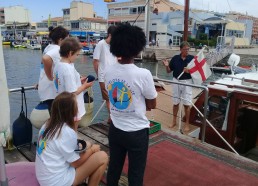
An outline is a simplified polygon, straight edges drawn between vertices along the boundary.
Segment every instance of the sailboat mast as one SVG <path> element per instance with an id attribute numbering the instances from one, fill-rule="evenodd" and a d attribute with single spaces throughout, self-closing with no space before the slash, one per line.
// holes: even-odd
<path id="1" fill-rule="evenodd" d="M 145 33 L 147 44 L 148 46 L 149 42 L 149 25 L 150 19 L 149 20 L 150 15 L 149 17 L 150 11 L 149 13 L 150 9 L 150 0 L 146 0 L 145 15 Z"/>
<path id="2" fill-rule="evenodd" d="M 183 40 L 186 41 L 187 41 L 188 35 L 188 25 L 189 11 L 189 3 L 190 5 L 189 1 L 191 0 L 185 0 L 184 16 L 184 29 Z"/>

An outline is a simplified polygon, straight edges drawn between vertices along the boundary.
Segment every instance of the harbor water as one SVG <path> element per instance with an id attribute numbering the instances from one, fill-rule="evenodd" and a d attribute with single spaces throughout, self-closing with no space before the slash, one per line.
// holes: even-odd
<path id="1" fill-rule="evenodd" d="M 26 87 L 34 85 L 38 83 L 39 73 L 42 54 L 40 50 L 33 50 L 22 48 L 19 49 L 11 48 L 8 46 L 3 46 L 3 52 L 4 56 L 7 79 L 8 88 L 11 89 L 15 88 Z M 96 76 L 93 66 L 93 59 L 89 56 L 83 55 L 79 55 L 75 63 L 75 67 L 81 75 L 85 76 L 90 75 Z M 21 109 L 21 92 L 11 92 L 10 95 L 11 121 L 11 124 L 17 119 L 20 113 Z M 158 78 L 170 78 L 171 74 L 167 75 L 164 67 L 160 64 L 157 71 L 156 68 L 157 63 L 147 62 L 149 63 L 136 63 L 136 65 L 140 67 L 149 69 L 154 76 L 157 72 Z M 30 116 L 30 114 L 33 108 L 39 103 L 39 99 L 37 90 L 29 90 L 25 91 L 27 100 L 27 107 L 28 119 Z M 94 109 L 93 116 L 97 111 L 103 102 L 100 91 L 98 82 L 95 82 L 92 88 L 93 93 L 94 105 Z M 107 119 L 108 114 L 105 106 L 101 111 L 93 122 L 94 123 Z M 34 137 L 37 132 L 34 128 Z"/>

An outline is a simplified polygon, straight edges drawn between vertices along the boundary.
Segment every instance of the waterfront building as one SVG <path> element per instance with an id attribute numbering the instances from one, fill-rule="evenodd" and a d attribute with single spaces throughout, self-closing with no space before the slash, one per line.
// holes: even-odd
<path id="1" fill-rule="evenodd" d="M 51 26 L 55 27 L 59 26 L 63 26 L 64 23 L 63 18 L 64 17 L 55 17 L 51 18 L 51 17 L 48 19 L 43 20 L 40 22 L 36 23 L 37 27 L 37 31 L 40 32 L 48 32 L 48 27 Z"/>
<path id="2" fill-rule="evenodd" d="M 239 21 L 245 22 L 245 20 L 249 20 L 253 21 L 252 30 L 252 34 L 251 39 L 252 37 L 252 43 L 258 44 L 258 18 L 247 14 L 248 13 L 244 14 L 238 12 L 232 11 L 231 11 L 225 15 L 231 19 Z"/>
<path id="3" fill-rule="evenodd" d="M 214 12 L 198 11 L 189 11 L 188 28 L 188 36 L 192 38 L 201 39 L 204 35 L 206 39 L 214 39 L 216 40 L 218 36 L 224 37 L 225 44 L 230 43 L 232 36 L 235 36 L 235 46 L 244 45 L 250 45 L 250 31 L 248 33 L 246 24 L 233 21 L 227 18 L 222 14 Z M 167 12 L 163 12 L 158 14 L 158 15 L 151 13 L 150 24 L 150 36 L 151 40 L 159 41 L 160 46 L 169 46 L 169 39 L 173 40 L 172 41 L 172 46 L 176 46 L 180 45 L 181 38 L 184 31 L 184 11 L 178 10 L 179 11 Z M 250 30 L 250 25 L 249 25 L 248 29 Z"/>
<path id="4" fill-rule="evenodd" d="M 4 7 L 0 8 L 0 24 L 4 24 L 6 28 L 6 31 L 3 33 L 4 37 L 9 37 L 15 39 L 22 39 L 22 37 L 27 33 L 25 32 L 31 28 L 31 20 L 30 11 L 22 6 L 18 6 L 20 5 L 16 6 Z"/>
<path id="5" fill-rule="evenodd" d="M 108 23 L 111 24 L 117 24 L 121 22 L 128 22 L 132 24 L 136 25 L 144 29 L 145 29 L 145 10 L 146 0 L 131 0 L 133 1 L 122 2 L 118 2 L 110 4 L 107 4 L 108 10 Z M 173 11 L 179 10 L 183 10 L 184 8 L 183 6 L 179 5 L 168 0 L 150 0 L 150 12 L 154 12 L 157 13 Z"/>
<path id="6" fill-rule="evenodd" d="M 12 6 L 8 7 L 0 8 L 0 24 L 13 24 L 13 22 L 20 23 L 29 23 L 31 22 L 30 11 L 22 6 Z"/>
<path id="7" fill-rule="evenodd" d="M 71 21 L 71 28 L 70 35 L 78 37 L 82 42 L 87 41 L 99 39 L 103 34 L 105 35 L 107 28 L 107 22 L 105 19 L 98 17 L 96 18 L 80 18 L 79 20 L 75 20 Z M 100 37 L 95 37 L 95 36 L 99 36 Z"/>
<path id="8" fill-rule="evenodd" d="M 70 8 L 64 8 L 63 11 L 63 19 L 64 23 L 63 25 L 66 29 L 71 30 L 71 21 L 78 20 L 82 18 L 92 18 L 96 17 L 96 14 L 93 9 L 93 4 L 80 1 L 72 1 L 70 4 Z"/>

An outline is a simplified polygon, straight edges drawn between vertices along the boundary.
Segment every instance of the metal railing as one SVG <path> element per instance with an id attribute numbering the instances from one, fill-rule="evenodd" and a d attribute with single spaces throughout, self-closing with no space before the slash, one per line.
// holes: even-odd
<path id="1" fill-rule="evenodd" d="M 23 90 L 35 90 L 36 88 L 36 86 L 27 86 L 29 87 L 25 87 L 17 88 L 9 89 L 9 92 L 19 92 Z"/>
<path id="2" fill-rule="evenodd" d="M 209 125 L 214 131 L 224 142 L 235 154 L 239 155 L 235 149 L 230 145 L 216 129 L 208 120 L 207 117 L 207 109 L 204 109 L 204 113 L 201 113 L 199 109 L 191 102 L 193 101 L 185 100 L 187 101 L 191 103 L 191 104 L 202 117 L 203 118 L 202 123 L 202 128 L 201 141 L 202 143 L 205 142 L 206 124 L 207 122 Z M 164 82 L 168 83 L 181 85 L 188 86 L 195 88 L 198 88 L 203 89 L 205 95 L 204 100 L 204 108 L 208 108 L 208 94 L 209 92 L 208 87 L 199 85 L 189 84 L 181 82 L 177 82 L 165 79 L 161 79 L 156 77 L 153 77 L 154 80 L 160 82 Z M 180 98 L 178 99 L 182 99 L 184 98 Z"/>

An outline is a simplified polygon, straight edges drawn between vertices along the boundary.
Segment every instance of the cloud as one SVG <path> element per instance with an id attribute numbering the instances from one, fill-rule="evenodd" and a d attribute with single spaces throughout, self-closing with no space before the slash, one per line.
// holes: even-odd
<path id="1" fill-rule="evenodd" d="M 248 15 L 252 15 L 256 17 L 258 17 L 258 12 L 256 7 L 254 6 L 257 2 L 257 0 L 246 0 L 243 4 L 243 0 L 190 0 L 190 8 L 192 8 L 215 11 L 217 12 L 224 13 L 231 11 L 235 11 L 237 12 L 244 13 L 242 14 L 248 13 Z M 174 2 L 183 5 L 185 0 L 171 0 Z"/>

